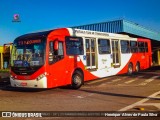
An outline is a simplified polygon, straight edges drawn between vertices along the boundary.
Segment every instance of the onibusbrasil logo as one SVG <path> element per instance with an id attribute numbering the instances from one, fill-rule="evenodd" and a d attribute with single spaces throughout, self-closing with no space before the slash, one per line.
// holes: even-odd
<path id="1" fill-rule="evenodd" d="M 20 17 L 20 15 L 19 14 L 15 14 L 14 13 L 12 22 L 21 22 Z"/>

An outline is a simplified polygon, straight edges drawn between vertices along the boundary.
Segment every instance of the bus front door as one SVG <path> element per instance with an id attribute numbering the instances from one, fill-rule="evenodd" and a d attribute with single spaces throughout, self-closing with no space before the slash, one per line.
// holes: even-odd
<path id="1" fill-rule="evenodd" d="M 92 70 L 97 68 L 96 65 L 96 58 L 97 60 L 96 53 L 96 42 L 94 38 L 87 38 L 85 39 L 86 49 L 86 63 L 87 69 L 91 70 L 92 68 Z"/>
<path id="2" fill-rule="evenodd" d="M 112 53 L 113 63 L 113 67 L 116 68 L 120 67 L 120 51 L 119 44 L 119 40 L 112 40 Z"/>

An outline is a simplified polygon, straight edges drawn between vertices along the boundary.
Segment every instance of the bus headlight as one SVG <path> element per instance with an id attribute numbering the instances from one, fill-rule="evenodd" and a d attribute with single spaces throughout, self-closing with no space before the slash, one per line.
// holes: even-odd
<path id="1" fill-rule="evenodd" d="M 17 76 L 10 75 L 10 78 L 14 79 L 13 80 L 17 78 Z"/>
<path id="2" fill-rule="evenodd" d="M 46 76 L 43 74 L 42 74 L 40 75 L 36 78 L 37 81 L 43 78 L 44 77 Z"/>
<path id="3" fill-rule="evenodd" d="M 11 78 L 14 80 L 14 78 L 11 74 L 10 77 Z"/>

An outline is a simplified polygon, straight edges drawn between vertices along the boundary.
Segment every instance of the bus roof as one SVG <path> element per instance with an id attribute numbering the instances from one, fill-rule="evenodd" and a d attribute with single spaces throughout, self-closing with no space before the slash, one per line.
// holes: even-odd
<path id="1" fill-rule="evenodd" d="M 48 30 L 50 31 L 45 31 L 32 33 L 25 34 L 16 38 L 15 40 L 22 39 L 28 39 L 34 37 L 45 37 L 52 31 L 54 30 Z"/>
<path id="2" fill-rule="evenodd" d="M 112 33 L 102 32 L 87 30 L 80 29 L 70 28 L 64 28 L 68 30 L 71 36 L 87 37 L 92 37 L 107 38 L 116 38 L 114 37 L 121 39 L 135 39 L 137 38 L 132 38 L 127 35 Z M 15 40 L 24 39 L 29 39 L 35 37 L 37 38 L 42 37 L 47 37 L 51 32 L 61 29 L 65 29 L 63 28 L 58 28 L 56 29 L 45 31 L 38 32 L 25 34 L 16 38 Z"/>

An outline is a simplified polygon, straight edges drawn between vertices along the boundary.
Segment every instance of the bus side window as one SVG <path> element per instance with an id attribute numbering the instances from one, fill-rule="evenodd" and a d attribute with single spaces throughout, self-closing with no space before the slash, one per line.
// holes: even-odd
<path id="1" fill-rule="evenodd" d="M 110 46 L 110 41 L 107 39 L 98 39 L 98 46 L 99 54 L 110 54 L 111 53 Z"/>
<path id="2" fill-rule="evenodd" d="M 124 53 L 130 53 L 130 44 L 128 40 L 127 41 L 125 40 L 121 40 L 121 52 Z"/>
<path id="3" fill-rule="evenodd" d="M 49 41 L 49 64 L 53 63 L 53 59 L 54 51 L 54 45 L 52 40 L 50 43 Z"/>
<path id="4" fill-rule="evenodd" d="M 63 43 L 59 41 L 58 42 L 58 50 L 54 49 L 54 47 L 55 41 L 51 41 L 49 44 L 49 64 L 52 64 L 62 59 L 63 59 L 64 55 L 63 48 Z"/>
<path id="5" fill-rule="evenodd" d="M 148 44 L 149 43 L 145 42 L 145 52 L 148 52 Z"/>
<path id="6" fill-rule="evenodd" d="M 63 56 L 64 55 L 63 50 L 63 43 L 61 42 L 59 42 L 58 47 L 58 54 L 59 56 Z"/>
<path id="7" fill-rule="evenodd" d="M 83 38 L 82 37 L 78 37 L 66 36 L 65 40 L 66 44 L 66 51 L 67 55 L 83 55 L 84 54 L 83 45 Z M 89 40 L 87 44 L 86 43 L 87 47 L 86 49 L 90 50 L 89 49 Z"/>
<path id="8" fill-rule="evenodd" d="M 135 41 L 130 41 L 131 51 L 133 53 L 137 53 L 138 51 L 137 42 Z"/>
<path id="9" fill-rule="evenodd" d="M 140 53 L 146 52 L 145 51 L 145 47 L 144 42 L 138 42 L 138 48 Z"/>

